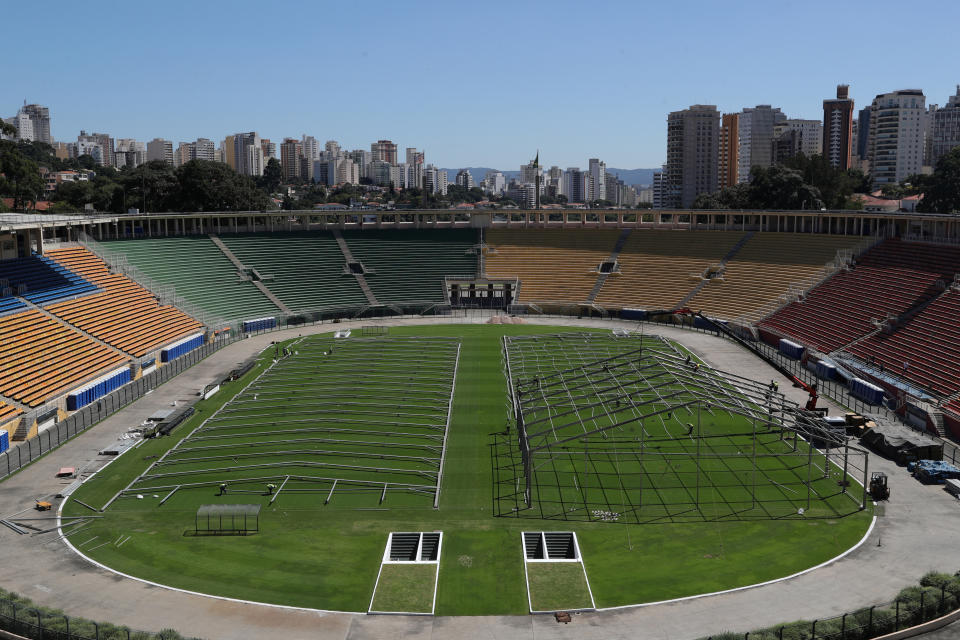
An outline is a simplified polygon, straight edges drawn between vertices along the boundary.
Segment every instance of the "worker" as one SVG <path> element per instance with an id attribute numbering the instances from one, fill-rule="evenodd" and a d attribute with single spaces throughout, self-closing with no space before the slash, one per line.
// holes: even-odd
<path id="1" fill-rule="evenodd" d="M 687 431 L 686 435 L 688 436 L 692 435 L 693 432 L 695 427 L 692 423 L 687 423 Z"/>
<path id="2" fill-rule="evenodd" d="M 273 494 L 276 488 L 276 484 L 270 483 L 266 485 L 268 492 L 268 494 Z"/>
<path id="3" fill-rule="evenodd" d="M 218 486 L 220 491 L 219 495 L 225 495 L 227 492 L 227 485 L 226 483 L 222 483 Z"/>
<path id="4" fill-rule="evenodd" d="M 774 392 L 778 392 L 779 388 L 779 384 L 775 381 L 773 383 L 773 390 Z"/>

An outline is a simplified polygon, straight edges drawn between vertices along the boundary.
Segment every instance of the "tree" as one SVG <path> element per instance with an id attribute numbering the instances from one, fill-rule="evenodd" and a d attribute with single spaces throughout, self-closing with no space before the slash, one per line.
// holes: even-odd
<path id="1" fill-rule="evenodd" d="M 43 192 L 44 184 L 39 172 L 39 167 L 36 162 L 23 155 L 15 145 L 5 142 L 0 149 L 0 174 L 4 174 L 0 181 L 0 192 L 13 198 L 13 210 L 25 210 L 32 207 Z"/>
<path id="2" fill-rule="evenodd" d="M 15 137 L 18 132 L 17 128 L 13 125 L 2 120 L 0 120 L 0 135 Z"/>
<path id="3" fill-rule="evenodd" d="M 271 157 L 264 168 L 263 174 L 258 180 L 258 186 L 262 189 L 269 195 L 278 192 L 283 179 L 282 168 L 280 163 L 276 158 Z"/>
<path id="4" fill-rule="evenodd" d="M 120 205 L 119 211 L 123 212 L 130 207 L 138 207 L 144 212 L 168 211 L 172 200 L 180 189 L 180 185 L 176 175 L 174 169 L 161 160 L 152 160 L 118 176 L 122 192 L 123 201 Z"/>
<path id="5" fill-rule="evenodd" d="M 269 200 L 265 194 L 258 189 L 250 177 L 239 175 L 226 164 L 204 160 L 193 160 L 177 168 L 175 172 L 179 185 L 179 192 L 170 200 L 171 209 L 183 211 L 229 211 L 262 210 L 268 208 Z"/>
<path id="6" fill-rule="evenodd" d="M 960 147 L 956 147 L 948 153 L 940 158 L 932 175 L 924 177 L 918 186 L 922 188 L 924 194 L 918 206 L 918 210 L 925 212 L 933 212 L 945 214 L 954 213 L 960 211 Z"/>

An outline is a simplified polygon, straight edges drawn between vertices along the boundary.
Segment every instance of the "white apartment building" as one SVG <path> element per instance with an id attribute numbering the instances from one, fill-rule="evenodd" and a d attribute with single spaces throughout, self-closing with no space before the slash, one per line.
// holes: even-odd
<path id="1" fill-rule="evenodd" d="M 901 182 L 911 175 L 921 173 L 924 157 L 924 137 L 926 118 L 925 97 L 920 89 L 908 89 L 877 95 L 871 105 L 868 157 L 874 186 Z"/>

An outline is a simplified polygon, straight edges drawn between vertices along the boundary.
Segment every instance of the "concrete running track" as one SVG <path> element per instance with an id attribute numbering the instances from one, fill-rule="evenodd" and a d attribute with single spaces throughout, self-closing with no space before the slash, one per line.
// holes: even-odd
<path id="1" fill-rule="evenodd" d="M 527 640 L 540 638 L 689 640 L 727 630 L 739 632 L 802 618 L 823 618 L 886 601 L 931 569 L 952 572 L 960 569 L 960 551 L 956 546 L 956 532 L 960 530 L 960 504 L 938 486 L 924 486 L 891 462 L 871 454 L 870 469 L 888 473 L 893 493 L 869 538 L 858 549 L 837 562 L 789 580 L 742 591 L 666 604 L 580 614 L 568 625 L 558 625 L 551 616 L 436 617 L 374 616 L 294 610 L 218 599 L 152 586 L 94 566 L 57 541 L 56 534 L 18 535 L 3 527 L 0 531 L 0 587 L 23 594 L 38 603 L 64 610 L 67 614 L 152 631 L 171 627 L 183 635 L 204 638 L 258 639 L 266 637 L 361 640 L 394 638 Z M 127 429 L 175 400 L 192 401 L 200 388 L 276 340 L 373 323 L 370 319 L 351 323 L 311 326 L 258 335 L 226 347 L 0 484 L 0 514 L 11 514 L 31 507 L 35 498 L 56 493 L 69 483 L 53 478 L 60 466 L 83 466 Z M 765 381 L 780 377 L 776 371 L 736 344 L 708 334 L 650 325 L 645 330 L 678 340 L 714 367 Z M 526 319 L 531 324 L 636 329 L 637 324 L 564 318 Z M 481 322 L 487 318 L 418 318 L 382 322 L 391 325 L 418 325 Z M 807 394 L 783 383 L 780 389 L 802 405 Z"/>

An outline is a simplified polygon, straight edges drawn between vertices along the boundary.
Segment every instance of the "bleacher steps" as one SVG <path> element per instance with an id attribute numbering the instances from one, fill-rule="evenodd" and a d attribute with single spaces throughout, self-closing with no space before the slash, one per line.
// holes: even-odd
<path id="1" fill-rule="evenodd" d="M 245 270 L 245 266 L 220 239 L 219 237 L 213 234 L 209 234 L 208 236 L 211 240 L 240 271 Z"/>
<path id="2" fill-rule="evenodd" d="M 615 263 L 631 232 L 630 228 L 622 231 L 618 237 L 614 247 L 607 261 Z M 598 273 L 597 279 L 592 289 L 587 298 L 587 302 L 594 303 L 610 273 Z"/>
<path id="3" fill-rule="evenodd" d="M 722 274 L 722 270 L 726 263 L 733 259 L 736 255 L 743 247 L 756 233 L 751 231 L 745 234 L 736 243 L 719 262 L 719 273 Z M 718 279 L 722 282 L 722 275 L 717 278 L 710 278 L 701 280 L 688 294 L 677 303 L 676 307 L 681 308 L 687 305 L 702 289 L 713 281 Z"/>
<path id="4" fill-rule="evenodd" d="M 934 409 L 930 414 L 934 428 L 938 436 L 942 438 L 946 437 L 944 422 L 943 412 L 938 409 Z"/>
<path id="5" fill-rule="evenodd" d="M 356 262 L 342 234 L 339 229 L 333 229 L 332 233 L 347 263 L 352 263 Z M 354 273 L 353 275 L 361 289 L 371 305 L 378 305 L 380 304 L 368 284 L 363 274 Z"/>
<path id="6" fill-rule="evenodd" d="M 259 280 L 250 280 L 251 283 L 258 289 L 275 305 L 285 314 L 289 315 L 294 312 L 288 307 Z M 246 267 L 236 256 L 223 242 L 219 237 L 213 234 L 209 234 L 208 237 L 234 265 L 239 271 L 243 271 Z"/>

